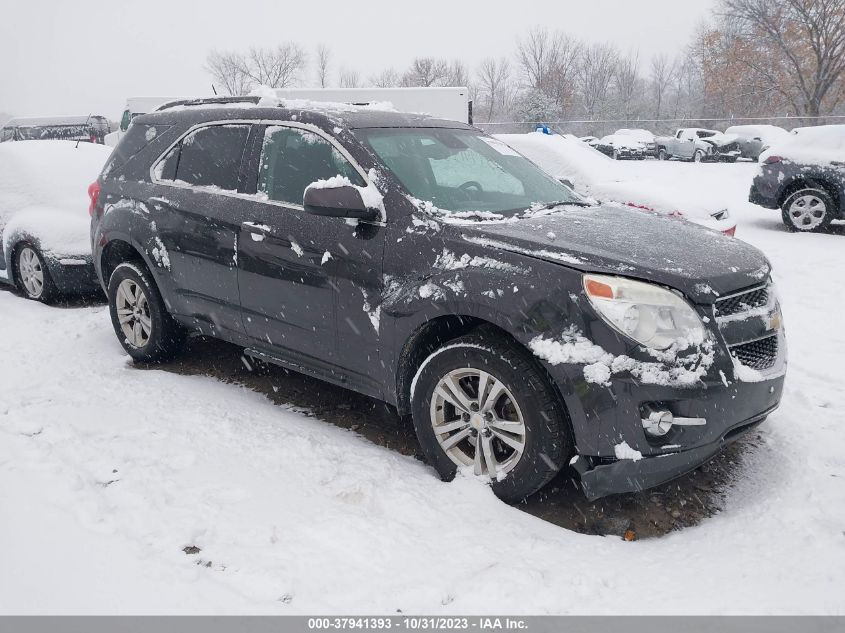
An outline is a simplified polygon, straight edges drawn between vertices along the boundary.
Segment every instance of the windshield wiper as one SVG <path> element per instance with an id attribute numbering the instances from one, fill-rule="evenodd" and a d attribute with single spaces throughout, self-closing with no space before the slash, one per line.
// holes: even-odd
<path id="1" fill-rule="evenodd" d="M 566 205 L 586 207 L 593 206 L 595 204 L 584 200 L 560 200 L 536 205 L 541 209 L 551 209 L 560 206 L 568 206 Z"/>

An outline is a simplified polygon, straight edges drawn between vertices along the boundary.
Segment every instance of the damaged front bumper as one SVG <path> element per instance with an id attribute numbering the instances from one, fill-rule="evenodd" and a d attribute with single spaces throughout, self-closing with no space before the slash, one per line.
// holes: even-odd
<path id="1" fill-rule="evenodd" d="M 693 470 L 708 462 L 720 452 L 723 448 L 760 424 L 777 408 L 777 403 L 764 412 L 729 427 L 717 441 L 674 453 L 643 457 L 636 460 L 622 459 L 611 462 L 586 456 L 576 456 L 570 464 L 579 474 L 583 491 L 587 499 L 591 501 L 611 494 L 637 492 L 668 482 Z"/>

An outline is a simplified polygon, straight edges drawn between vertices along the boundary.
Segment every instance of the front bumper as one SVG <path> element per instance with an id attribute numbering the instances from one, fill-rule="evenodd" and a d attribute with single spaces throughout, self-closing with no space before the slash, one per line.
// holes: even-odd
<path id="1" fill-rule="evenodd" d="M 637 461 L 627 459 L 606 463 L 599 463 L 588 457 L 579 457 L 571 464 L 579 474 L 583 492 L 588 500 L 592 501 L 611 494 L 638 492 L 665 483 L 683 475 L 710 461 L 726 446 L 759 425 L 778 405 L 774 405 L 762 413 L 732 426 L 715 442 L 674 453 L 643 458 Z"/>

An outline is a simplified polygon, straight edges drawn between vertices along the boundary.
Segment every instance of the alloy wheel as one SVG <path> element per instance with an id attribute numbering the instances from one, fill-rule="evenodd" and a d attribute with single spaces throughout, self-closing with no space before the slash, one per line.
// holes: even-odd
<path id="1" fill-rule="evenodd" d="M 525 449 L 526 441 L 526 429 L 523 416 L 517 401 L 502 381 L 485 371 L 473 368 L 459 368 L 448 373 L 438 383 L 433 394 L 430 407 L 431 422 L 439 445 L 452 462 L 459 466 L 473 466 L 474 475 L 486 476 L 494 480 L 500 480 L 517 465 Z"/>
<path id="2" fill-rule="evenodd" d="M 149 303 L 146 294 L 140 285 L 131 279 L 124 279 L 118 287 L 116 294 L 116 309 L 120 328 L 130 345 L 137 348 L 143 348 L 149 341 L 152 330 L 152 322 Z"/>
<path id="3" fill-rule="evenodd" d="M 824 220 L 826 213 L 826 204 L 821 198 L 813 194 L 805 194 L 794 199 L 789 206 L 788 213 L 791 221 L 795 227 L 801 230 L 811 230 L 819 226 Z"/>
<path id="4" fill-rule="evenodd" d="M 20 279 L 28 295 L 32 298 L 37 299 L 43 295 L 45 280 L 43 265 L 41 260 L 35 250 L 27 246 L 20 251 L 19 260 L 19 271 Z"/>

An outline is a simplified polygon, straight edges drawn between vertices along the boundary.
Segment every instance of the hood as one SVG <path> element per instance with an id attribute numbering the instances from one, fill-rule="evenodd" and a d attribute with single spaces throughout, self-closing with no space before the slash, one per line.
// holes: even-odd
<path id="1" fill-rule="evenodd" d="M 464 224 L 459 226 L 461 240 L 489 248 L 496 248 L 559 264 L 585 272 L 600 272 L 625 276 L 659 283 L 679 290 L 697 303 L 711 303 L 721 296 L 764 281 L 770 272 L 770 266 L 764 255 L 757 249 L 741 241 L 682 220 L 636 210 L 606 206 L 592 207 L 568 207 L 552 214 L 508 222 Z"/>
<path id="2" fill-rule="evenodd" d="M 718 134 L 708 137 L 700 139 L 700 140 L 711 144 L 717 147 L 722 147 L 734 143 L 738 141 L 738 136 L 735 134 L 728 134 L 718 133 Z"/>

